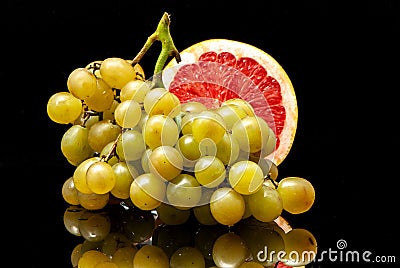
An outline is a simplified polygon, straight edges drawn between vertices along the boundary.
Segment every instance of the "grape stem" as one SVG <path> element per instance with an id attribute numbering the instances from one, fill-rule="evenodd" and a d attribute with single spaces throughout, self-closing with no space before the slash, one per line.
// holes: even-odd
<path id="1" fill-rule="evenodd" d="M 268 175 L 264 177 L 264 179 L 269 180 L 270 180 L 273 185 L 274 185 L 275 189 L 279 188 L 278 187 L 278 186 L 277 182 L 273 179 L 271 177 L 269 173 Z"/>
<path id="2" fill-rule="evenodd" d="M 101 158 L 102 161 L 107 162 L 115 155 L 115 153 L 118 141 L 119 140 L 121 135 L 123 134 L 121 132 L 114 141 L 114 142 L 110 149 L 106 155 L 102 155 Z"/>
<path id="3" fill-rule="evenodd" d="M 170 15 L 166 12 L 164 12 L 155 32 L 148 37 L 143 47 L 132 61 L 131 65 L 134 66 L 139 62 L 155 41 L 160 41 L 162 45 L 162 48 L 157 60 L 154 70 L 153 85 L 158 86 L 163 86 L 162 80 L 160 74 L 163 69 L 166 62 L 170 56 L 174 57 L 178 63 L 181 61 L 180 55 L 174 44 L 173 40 L 170 33 Z"/>

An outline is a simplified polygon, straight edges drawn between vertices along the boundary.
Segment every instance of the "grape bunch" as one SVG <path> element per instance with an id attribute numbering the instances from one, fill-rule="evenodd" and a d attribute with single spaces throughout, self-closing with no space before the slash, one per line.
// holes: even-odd
<path id="1" fill-rule="evenodd" d="M 114 57 L 96 60 L 71 71 L 66 82 L 66 90 L 54 93 L 49 99 L 47 105 L 47 116 L 55 123 L 67 126 L 60 143 L 61 153 L 75 170 L 63 183 L 61 191 L 64 201 L 70 205 L 63 220 L 68 231 L 77 236 L 83 236 L 89 244 L 82 244 L 79 249 L 74 249 L 71 261 L 74 267 L 82 268 L 149 267 L 207 267 L 268 267 L 284 263 L 288 265 L 300 266 L 308 263 L 274 259 L 260 260 L 258 253 L 273 240 L 273 248 L 284 250 L 316 250 L 315 238 L 306 229 L 281 228 L 283 212 L 298 214 L 310 211 L 315 199 L 315 189 L 307 179 L 295 176 L 279 178 L 277 165 L 272 161 L 276 145 L 275 132 L 262 117 L 258 116 L 248 102 L 239 98 L 226 100 L 216 107 L 210 107 L 198 100 L 183 102 L 163 85 L 157 73 L 149 80 L 138 61 Z M 217 227 L 227 231 L 213 241 L 204 241 L 201 247 L 187 241 L 179 247 L 162 246 L 160 230 L 178 227 L 176 234 L 189 226 L 196 226 L 196 233 L 200 232 L 197 227 Z M 108 213 L 109 207 L 114 205 L 127 211 L 135 211 L 126 217 L 110 217 Z M 277 238 L 262 238 L 265 230 L 274 231 Z M 228 244 L 230 253 L 225 251 Z"/>

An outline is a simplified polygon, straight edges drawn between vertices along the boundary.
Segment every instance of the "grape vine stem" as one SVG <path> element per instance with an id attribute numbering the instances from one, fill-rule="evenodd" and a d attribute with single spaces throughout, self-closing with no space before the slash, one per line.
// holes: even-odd
<path id="1" fill-rule="evenodd" d="M 172 37 L 170 33 L 170 15 L 165 11 L 154 33 L 149 36 L 146 41 L 143 47 L 132 61 L 132 66 L 135 66 L 142 59 L 145 54 L 150 48 L 155 41 L 160 41 L 162 45 L 161 51 L 159 55 L 154 69 L 153 84 L 156 86 L 163 86 L 161 77 L 161 73 L 164 67 L 167 60 L 171 56 L 175 58 L 177 62 L 180 62 L 181 60 L 179 51 L 175 47 Z"/>

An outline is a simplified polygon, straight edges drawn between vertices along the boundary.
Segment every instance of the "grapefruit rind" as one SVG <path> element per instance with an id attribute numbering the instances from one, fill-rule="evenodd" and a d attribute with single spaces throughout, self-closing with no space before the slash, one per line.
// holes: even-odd
<path id="1" fill-rule="evenodd" d="M 297 127 L 298 115 L 298 110 L 295 92 L 291 81 L 287 74 L 280 64 L 270 55 L 264 51 L 252 45 L 238 41 L 226 39 L 210 39 L 208 40 L 204 40 L 189 47 L 180 52 L 181 62 L 178 64 L 175 58 L 170 61 L 165 67 L 164 72 L 168 73 L 168 69 L 178 65 L 196 63 L 202 54 L 209 51 L 213 51 L 217 53 L 228 52 L 238 57 L 249 57 L 255 60 L 267 70 L 269 76 L 274 77 L 279 83 L 281 88 L 282 104 L 285 108 L 286 114 L 283 130 L 279 136 L 280 142 L 279 146 L 274 153 L 271 160 L 278 166 L 286 157 L 290 152 L 294 139 Z M 168 89 L 170 80 L 164 85 Z M 174 74 L 169 73 L 168 76 L 172 76 Z"/>

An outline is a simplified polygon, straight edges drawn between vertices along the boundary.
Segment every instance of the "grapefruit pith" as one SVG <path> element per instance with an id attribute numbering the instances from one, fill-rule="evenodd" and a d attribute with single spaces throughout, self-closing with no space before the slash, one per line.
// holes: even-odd
<path id="1" fill-rule="evenodd" d="M 195 44 L 185 49 L 180 52 L 181 62 L 177 63 L 175 59 L 171 60 L 165 67 L 163 77 L 165 86 L 179 98 L 182 103 L 193 100 L 201 101 L 208 106 L 214 107 L 226 100 L 236 98 L 242 98 L 251 104 L 256 114 L 264 118 L 274 131 L 276 138 L 276 146 L 272 161 L 278 165 L 284 160 L 291 148 L 297 128 L 298 111 L 295 93 L 292 83 L 282 66 L 269 54 L 258 48 L 242 42 L 226 39 L 210 39 Z"/>

